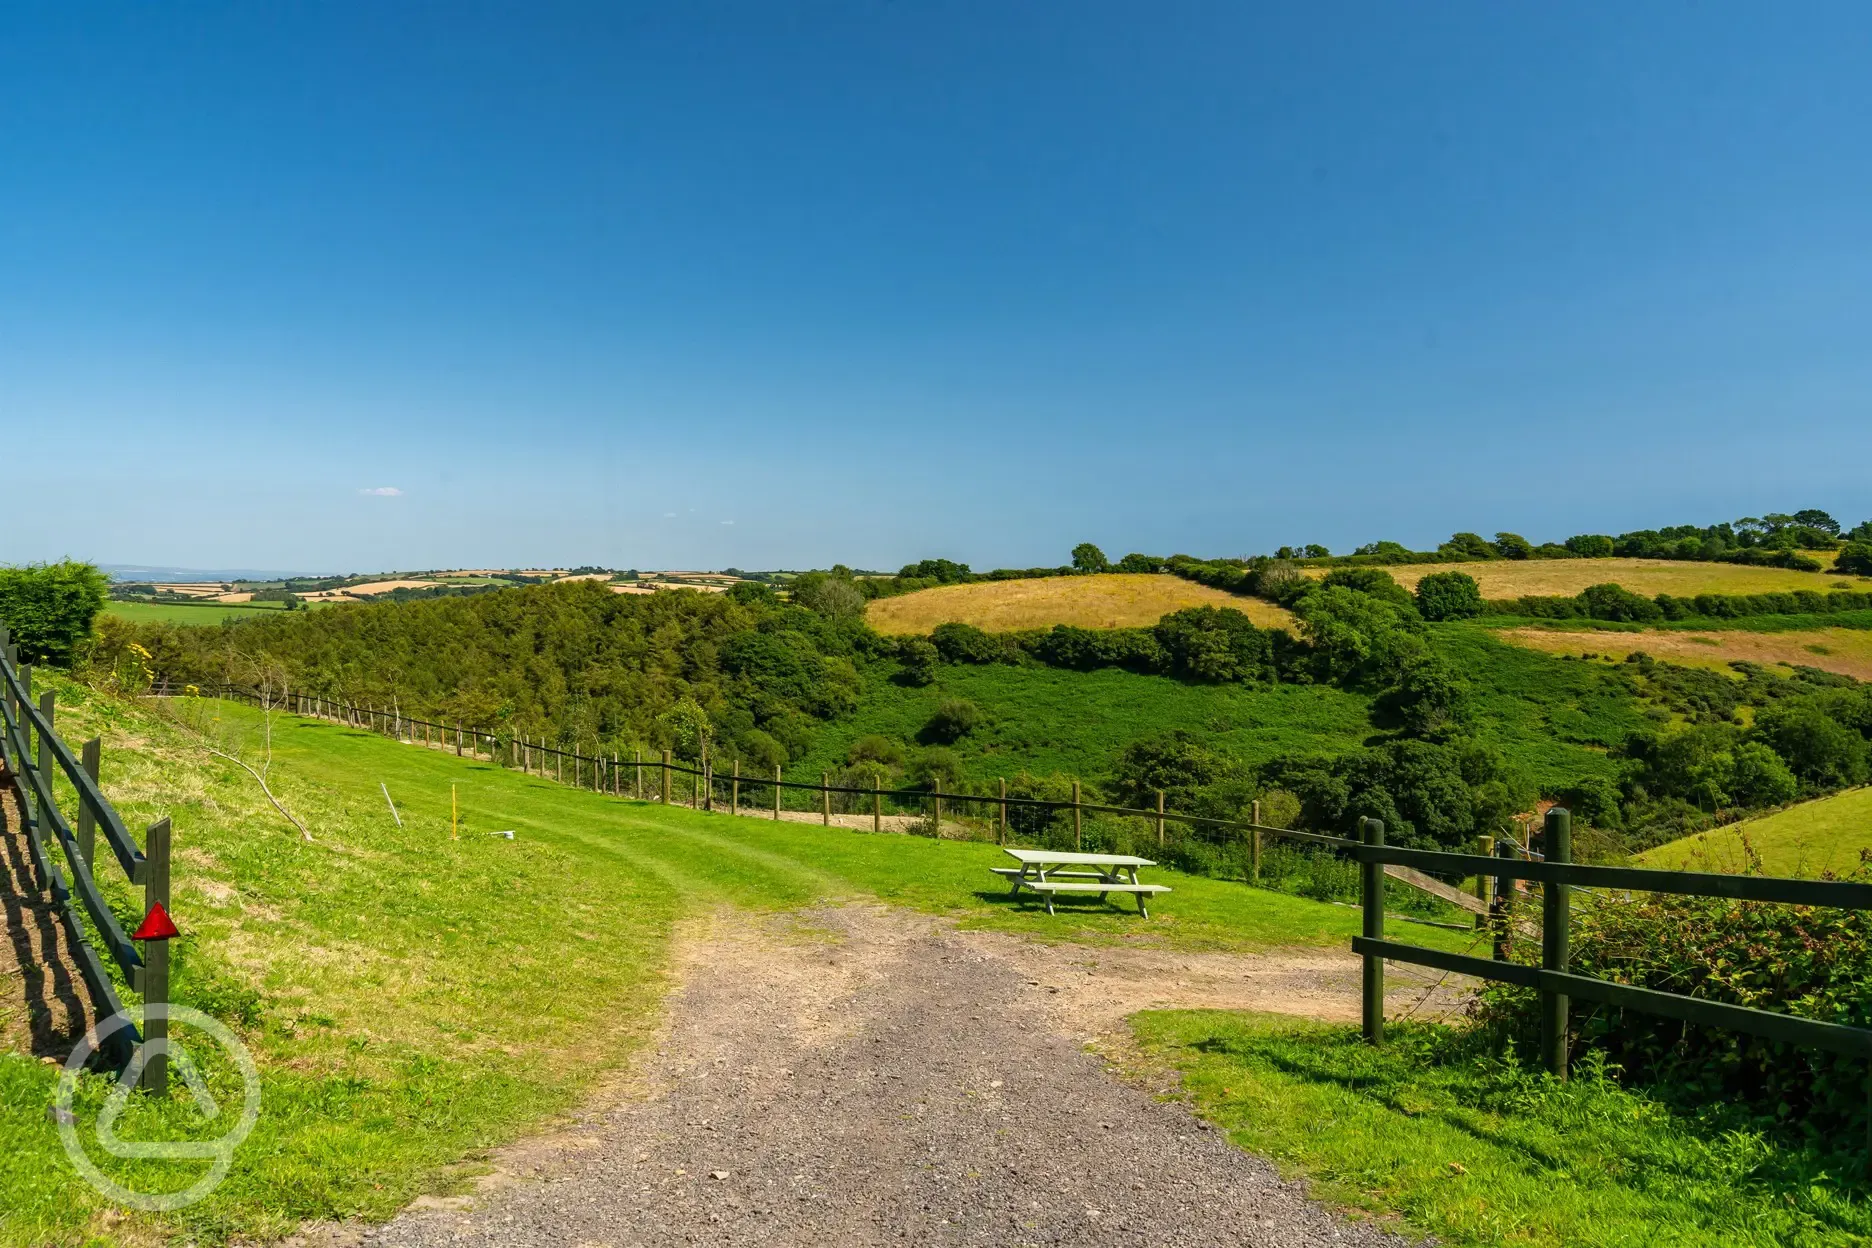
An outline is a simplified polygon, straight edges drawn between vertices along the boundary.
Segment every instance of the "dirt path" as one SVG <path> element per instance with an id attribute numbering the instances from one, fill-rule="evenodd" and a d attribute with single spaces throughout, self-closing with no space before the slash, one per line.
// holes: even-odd
<path id="1" fill-rule="evenodd" d="M 1398 1245 L 1405 1241 L 1325 1212 L 1263 1161 L 1238 1151 L 1176 1104 L 1112 1075 L 1090 1047 L 1122 1045 L 1124 1014 L 1156 1004 L 1291 1008 L 1342 1018 L 1356 1010 L 1357 960 L 1324 951 L 1261 959 L 1037 944 L 990 933 L 963 933 L 922 914 L 867 904 L 764 919 L 729 914 L 685 941 L 667 1029 L 634 1078 L 568 1129 L 503 1151 L 478 1197 L 425 1203 L 365 1237 L 370 1245 L 621 1248 L 638 1245 L 1115 1245 Z"/>

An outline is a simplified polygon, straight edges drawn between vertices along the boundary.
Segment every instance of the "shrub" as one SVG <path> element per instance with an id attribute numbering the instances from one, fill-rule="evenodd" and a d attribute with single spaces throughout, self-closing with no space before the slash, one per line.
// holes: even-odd
<path id="1" fill-rule="evenodd" d="M 1158 573 L 1164 570 L 1165 561 L 1161 558 L 1134 552 L 1126 555 L 1116 565 L 1115 571 L 1126 573 Z"/>
<path id="2" fill-rule="evenodd" d="M 1269 634 L 1255 627 L 1245 614 L 1232 608 L 1203 606 L 1181 610 L 1164 616 L 1151 632 L 1171 671 L 1191 679 L 1215 682 L 1267 679 L 1273 674 L 1273 652 Z"/>
<path id="3" fill-rule="evenodd" d="M 1505 559 L 1518 560 L 1526 560 L 1534 557 L 1534 546 L 1523 536 L 1507 532 L 1498 532 L 1493 545 L 1495 552 Z"/>
<path id="4" fill-rule="evenodd" d="M 1481 614 L 1483 602 L 1477 581 L 1466 573 L 1452 571 L 1427 575 L 1419 581 L 1415 595 L 1416 606 L 1423 618 L 1432 622 L 1469 618 Z"/>
<path id="5" fill-rule="evenodd" d="M 94 565 L 68 560 L 56 563 L 0 568 L 0 623 L 5 624 L 24 661 L 69 665 L 89 641 L 95 621 L 105 605 L 109 581 Z"/>
<path id="6" fill-rule="evenodd" d="M 1810 784 L 1824 789 L 1860 784 L 1867 776 L 1867 741 L 1856 732 L 1838 722 L 1811 700 L 1803 699 L 1793 703 L 1773 706 L 1760 713 L 1755 726 L 1756 735 L 1785 761 L 1792 772 Z"/>
<path id="7" fill-rule="evenodd" d="M 1601 558 L 1610 557 L 1614 554 L 1615 544 L 1611 537 L 1597 534 L 1586 534 L 1573 536 L 1565 541 L 1565 547 L 1580 557 L 1589 558 Z"/>
<path id="8" fill-rule="evenodd" d="M 1439 546 L 1438 551 L 1443 557 L 1455 560 L 1478 561 L 1492 560 L 1499 557 L 1495 547 L 1477 534 L 1469 532 L 1460 532 L 1455 534 L 1446 542 Z"/>
<path id="9" fill-rule="evenodd" d="M 976 704 L 965 699 L 949 699 L 942 702 L 922 730 L 922 740 L 938 744 L 952 744 L 975 729 L 981 721 L 981 713 Z"/>
<path id="10" fill-rule="evenodd" d="M 1102 573 L 1110 571 L 1110 565 L 1105 555 L 1099 547 L 1089 542 L 1076 545 L 1071 552 L 1072 567 L 1077 571 L 1083 573 Z"/>
<path id="11" fill-rule="evenodd" d="M 778 595 L 768 584 L 744 579 L 729 588 L 727 595 L 730 601 L 747 606 L 773 606 L 778 604 Z"/>
<path id="12" fill-rule="evenodd" d="M 1415 611 L 1416 603 L 1410 592 L 1399 585 L 1389 572 L 1377 567 L 1348 567 L 1336 569 L 1328 573 L 1320 584 L 1325 587 L 1342 587 L 1370 595 L 1405 609 Z"/>
<path id="13" fill-rule="evenodd" d="M 1872 542 L 1851 542 L 1841 549 L 1834 566 L 1836 571 L 1845 574 L 1864 576 L 1872 576 Z"/>
<path id="14" fill-rule="evenodd" d="M 897 649 L 897 656 L 902 666 L 902 681 L 914 686 L 926 686 L 934 682 L 939 655 L 935 646 L 928 640 L 917 636 L 900 640 Z"/>
<path id="15" fill-rule="evenodd" d="M 847 761 L 853 765 L 870 762 L 893 766 L 900 765 L 905 757 L 903 745 L 881 734 L 870 734 L 859 738 L 848 750 Z"/>
<path id="16" fill-rule="evenodd" d="M 986 664 L 1007 661 L 1015 656 L 1001 639 L 967 623 L 952 622 L 939 625 L 931 632 L 930 640 L 943 660 L 954 663 Z"/>
<path id="17" fill-rule="evenodd" d="M 795 579 L 789 588 L 793 601 L 829 619 L 855 619 L 864 612 L 865 598 L 849 578 L 818 572 L 808 572 Z"/>
<path id="18" fill-rule="evenodd" d="M 963 765 L 960 757 L 954 750 L 941 746 L 933 746 L 920 752 L 911 760 L 909 768 L 909 781 L 915 787 L 930 787 L 939 780 L 945 790 L 955 791 L 963 772 Z"/>
<path id="19" fill-rule="evenodd" d="M 1630 622 L 1652 622 L 1663 618 L 1663 612 L 1656 602 L 1626 590 L 1616 584 L 1606 583 L 1587 587 L 1580 595 L 1586 606 L 1590 618 L 1607 621 Z"/>

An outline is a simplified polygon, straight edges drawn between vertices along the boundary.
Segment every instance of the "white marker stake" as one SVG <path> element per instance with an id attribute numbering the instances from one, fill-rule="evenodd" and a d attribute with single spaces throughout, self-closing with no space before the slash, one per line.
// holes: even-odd
<path id="1" fill-rule="evenodd" d="M 400 817 L 390 796 L 387 789 L 387 784 L 380 782 L 380 787 L 383 792 L 390 810 L 398 828 L 402 828 Z"/>

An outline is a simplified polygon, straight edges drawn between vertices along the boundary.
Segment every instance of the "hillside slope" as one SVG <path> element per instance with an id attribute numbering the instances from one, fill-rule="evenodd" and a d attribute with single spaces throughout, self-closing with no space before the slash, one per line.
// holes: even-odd
<path id="1" fill-rule="evenodd" d="M 1662 592 L 1683 597 L 1699 594 L 1747 594 L 1827 589 L 1836 576 L 1826 572 L 1819 573 L 1721 563 L 1631 558 L 1599 558 L 1595 559 L 1506 560 L 1466 563 L 1404 564 L 1384 568 L 1401 584 L 1412 590 L 1425 575 L 1455 571 L 1475 577 L 1485 599 L 1505 599 L 1526 596 L 1573 595 L 1594 584 L 1614 583 L 1648 598 Z M 1845 578 L 1862 589 L 1872 578 Z M 1324 576 L 1329 569 L 1308 569 L 1308 575 Z"/>
<path id="2" fill-rule="evenodd" d="M 1657 847 L 1639 856 L 1642 865 L 1664 869 L 1737 872 L 1748 867 L 1745 843 L 1759 855 L 1761 871 L 1769 875 L 1814 877 L 1828 871 L 1839 875 L 1859 867 L 1861 853 L 1872 849 L 1872 788 L 1861 787 L 1791 806 L 1772 814 L 1718 828 Z"/>

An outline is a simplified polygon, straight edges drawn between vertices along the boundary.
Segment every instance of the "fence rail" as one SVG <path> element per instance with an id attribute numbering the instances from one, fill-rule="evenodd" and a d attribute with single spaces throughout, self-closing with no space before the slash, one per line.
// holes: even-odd
<path id="1" fill-rule="evenodd" d="M 146 1006 L 168 1004 L 167 941 L 148 941 L 141 952 L 105 899 L 94 874 L 97 832 L 101 830 L 112 854 L 131 884 L 144 886 L 146 911 L 158 903 L 169 909 L 170 823 L 163 819 L 146 830 L 147 850 L 139 849 L 120 816 L 99 788 L 101 738 L 85 742 L 76 756 L 56 731 L 56 698 L 48 689 L 33 703 L 31 666 L 19 664 L 18 651 L 5 628 L 0 626 L 0 752 L 19 805 L 37 884 L 59 904 L 69 946 L 100 1022 L 123 1011 L 122 1002 L 95 945 L 102 945 L 132 990 L 141 994 Z M 103 1039 L 101 1055 L 120 1070 L 132 1060 L 139 1046 L 148 1044 L 141 1085 L 159 1093 L 167 1087 L 166 1018 L 146 1018 L 141 1035 L 134 1025 L 124 1026 Z M 54 782 L 62 775 L 76 793 L 77 827 L 73 828 L 58 803 Z M 63 849 L 64 869 L 48 853 L 47 834 Z"/>
<path id="2" fill-rule="evenodd" d="M 1575 973 L 1569 970 L 1571 889 L 1576 886 L 1626 892 L 1683 895 L 1859 910 L 1872 909 L 1872 885 L 1856 882 L 1725 875 L 1575 864 L 1571 860 L 1571 813 L 1556 807 L 1545 815 L 1543 861 L 1387 847 L 1381 820 L 1361 819 L 1361 839 L 1350 852 L 1362 866 L 1363 935 L 1353 939 L 1353 950 L 1364 959 L 1363 1027 L 1367 1039 L 1376 1045 L 1384 1040 L 1383 981 L 1385 960 L 1401 961 L 1534 989 L 1540 993 L 1542 1056 L 1549 1070 L 1563 1079 L 1568 1071 L 1568 1018 L 1571 999 L 1579 999 L 1872 1061 L 1872 1029 L 1666 992 Z M 1510 896 L 1513 879 L 1542 883 L 1541 964 L 1533 967 L 1503 957 L 1510 917 L 1507 908 L 1496 909 L 1497 957 L 1488 959 L 1386 940 L 1378 880 L 1383 867 L 1392 864 L 1495 878 L 1501 896 Z M 1872 1074 L 1867 1081 L 1868 1164 L 1872 1164 Z"/>

